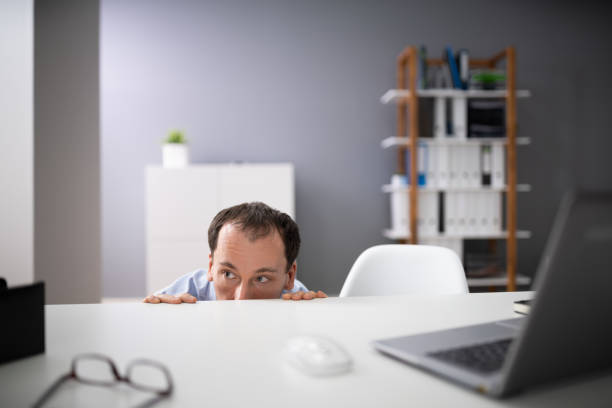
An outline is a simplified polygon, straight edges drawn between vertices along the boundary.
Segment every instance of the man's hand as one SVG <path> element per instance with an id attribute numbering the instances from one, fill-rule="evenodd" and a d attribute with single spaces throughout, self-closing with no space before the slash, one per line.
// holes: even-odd
<path id="1" fill-rule="evenodd" d="M 184 293 L 176 296 L 166 294 L 150 295 L 143 299 L 143 303 L 150 303 L 154 304 L 163 303 L 175 304 L 188 303 L 196 303 L 197 299 L 193 296 L 188 293 Z"/>
<path id="2" fill-rule="evenodd" d="M 300 291 L 293 293 L 286 293 L 282 295 L 282 300 L 310 300 L 316 298 L 326 298 L 328 297 L 324 292 L 319 290 L 318 292 L 310 291 L 306 292 Z"/>

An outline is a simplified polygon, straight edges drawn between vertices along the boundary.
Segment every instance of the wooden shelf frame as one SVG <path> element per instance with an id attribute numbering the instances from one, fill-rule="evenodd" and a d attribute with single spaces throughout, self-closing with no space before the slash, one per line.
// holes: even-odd
<path id="1" fill-rule="evenodd" d="M 506 219 L 507 227 L 506 263 L 507 267 L 507 291 L 516 291 L 517 245 L 517 182 L 516 178 L 517 162 L 516 154 L 517 140 L 516 102 L 517 98 L 516 81 L 516 54 L 514 46 L 510 46 L 489 58 L 483 59 L 471 59 L 469 63 L 470 67 L 479 68 L 495 69 L 501 62 L 505 60 L 506 76 L 506 93 L 502 96 L 506 102 L 506 137 L 507 147 L 506 151 L 507 163 Z M 410 150 L 410 185 L 417 186 L 417 150 L 419 125 L 418 120 L 418 102 L 419 98 L 417 84 L 418 49 L 414 46 L 408 46 L 397 56 L 397 91 L 404 91 L 416 90 L 414 92 L 406 92 L 402 97 L 397 99 L 397 137 L 402 138 L 408 137 L 408 145 L 398 145 L 397 154 L 397 174 L 405 174 L 406 164 L 406 149 Z M 408 241 L 412 244 L 418 243 L 417 219 L 418 209 L 417 189 L 409 189 L 409 206 L 410 236 Z M 446 63 L 443 59 L 426 59 L 427 64 L 431 66 L 442 65 Z"/>

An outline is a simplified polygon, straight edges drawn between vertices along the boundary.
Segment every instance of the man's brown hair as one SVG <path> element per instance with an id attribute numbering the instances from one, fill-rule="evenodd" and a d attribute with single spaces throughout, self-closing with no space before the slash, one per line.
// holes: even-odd
<path id="1" fill-rule="evenodd" d="M 208 231 L 208 241 L 210 250 L 213 255 L 217 245 L 219 233 L 222 227 L 226 224 L 232 224 L 238 226 L 240 230 L 247 234 L 249 239 L 253 241 L 266 236 L 273 232 L 273 228 L 277 230 L 283 241 L 285 250 L 285 255 L 287 262 L 287 268 L 290 268 L 297 257 L 301 241 L 298 226 L 288 215 L 270 207 L 262 202 L 252 202 L 236 205 L 222 210 L 215 216 L 210 225 Z"/>

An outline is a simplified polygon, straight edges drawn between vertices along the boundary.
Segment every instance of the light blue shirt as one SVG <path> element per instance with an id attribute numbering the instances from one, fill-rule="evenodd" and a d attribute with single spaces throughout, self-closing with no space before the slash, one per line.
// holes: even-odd
<path id="1" fill-rule="evenodd" d="M 207 275 L 207 271 L 203 269 L 198 269 L 190 273 L 184 275 L 180 277 L 167 287 L 155 293 L 160 294 L 180 295 L 178 294 L 188 293 L 197 298 L 198 301 L 203 301 L 216 300 L 214 285 L 214 282 L 208 281 L 206 275 Z M 293 289 L 289 290 L 285 290 L 281 293 L 293 293 L 299 291 L 307 292 L 308 290 L 302 283 L 295 279 Z"/>

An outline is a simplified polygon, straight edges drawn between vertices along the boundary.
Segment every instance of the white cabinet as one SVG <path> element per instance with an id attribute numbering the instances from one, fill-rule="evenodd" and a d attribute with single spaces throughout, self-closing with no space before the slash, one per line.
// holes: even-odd
<path id="1" fill-rule="evenodd" d="M 195 269 L 207 266 L 209 250 L 207 239 L 207 230 L 212 219 L 221 209 L 244 202 L 261 201 L 295 218 L 295 190 L 293 165 L 288 163 L 277 164 L 234 164 L 196 165 L 185 168 L 169 169 L 158 166 L 150 166 L 146 168 L 146 237 L 147 293 L 151 293 L 166 286 L 178 277 Z"/>

